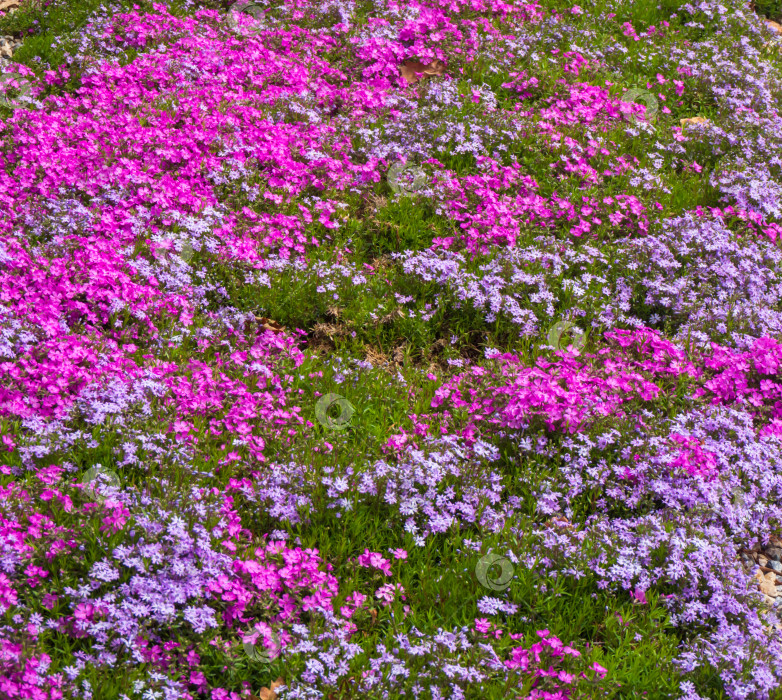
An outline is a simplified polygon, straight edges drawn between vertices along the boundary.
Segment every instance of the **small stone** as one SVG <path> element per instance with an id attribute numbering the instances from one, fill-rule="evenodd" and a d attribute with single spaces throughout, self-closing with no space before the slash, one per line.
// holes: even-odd
<path id="1" fill-rule="evenodd" d="M 777 572 L 782 573 L 782 563 L 779 562 L 774 560 L 770 560 L 767 565 L 770 568 Z"/>
<path id="2" fill-rule="evenodd" d="M 766 19 L 766 23 L 769 29 L 770 29 L 776 33 L 782 35 L 782 25 L 774 21 Z"/>
<path id="3" fill-rule="evenodd" d="M 782 548 L 775 546 L 771 546 L 764 549 L 764 555 L 770 559 L 778 561 L 782 561 Z"/>
<path id="4" fill-rule="evenodd" d="M 757 559 L 758 564 L 761 566 L 767 566 L 769 561 L 766 556 L 760 555 L 759 555 Z"/>
<path id="5" fill-rule="evenodd" d="M 762 593 L 772 598 L 777 598 L 776 575 L 774 572 L 769 572 L 764 575 L 762 572 L 758 571 L 755 576 L 759 583 L 759 587 Z"/>
<path id="6" fill-rule="evenodd" d="M 774 606 L 776 601 L 774 600 L 776 599 L 767 595 L 763 595 L 763 603 L 769 606 Z"/>

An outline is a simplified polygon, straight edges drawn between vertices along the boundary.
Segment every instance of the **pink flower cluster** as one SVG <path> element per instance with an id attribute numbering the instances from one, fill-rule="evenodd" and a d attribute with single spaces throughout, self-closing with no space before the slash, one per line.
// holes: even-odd
<path id="1" fill-rule="evenodd" d="M 529 688 L 527 697 L 536 700 L 566 700 L 574 696 L 571 693 L 580 679 L 591 679 L 585 672 L 575 674 L 567 670 L 562 662 L 569 656 L 575 658 L 582 656 L 579 651 L 565 644 L 546 629 L 537 631 L 540 640 L 529 647 L 516 647 L 511 650 L 509 659 L 504 662 L 509 669 L 517 669 L 530 678 L 524 680 L 524 688 Z M 603 679 L 608 671 L 595 662 L 588 668 L 593 672 L 592 677 Z"/>
<path id="2" fill-rule="evenodd" d="M 782 344 L 771 338 L 759 338 L 748 351 L 740 351 L 712 343 L 708 351 L 686 352 L 651 329 L 643 328 L 631 331 L 610 331 L 603 334 L 609 345 L 581 358 L 561 352 L 551 361 L 539 358 L 535 366 L 527 367 L 513 354 L 493 355 L 500 369 L 494 372 L 476 366 L 452 378 L 436 390 L 431 406 L 438 409 L 448 405 L 468 411 L 470 426 L 482 421 L 503 428 L 520 429 L 530 425 L 535 418 L 542 419 L 547 429 L 573 433 L 583 429 L 586 424 L 610 415 L 620 418 L 636 415 L 642 404 L 676 392 L 681 379 L 690 384 L 691 397 L 708 399 L 713 405 L 745 405 L 762 422 L 764 431 L 782 434 L 782 384 L 774 380 L 782 363 Z M 679 464 L 691 473 L 710 474 L 713 461 L 697 445 L 680 436 L 683 446 Z"/>

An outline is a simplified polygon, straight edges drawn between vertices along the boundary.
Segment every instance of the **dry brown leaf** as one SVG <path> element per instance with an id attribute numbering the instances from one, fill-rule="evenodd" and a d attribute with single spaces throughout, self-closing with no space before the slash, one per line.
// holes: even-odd
<path id="1" fill-rule="evenodd" d="M 707 118 L 698 116 L 699 117 L 695 117 L 680 119 L 680 123 L 682 128 L 689 124 L 705 124 L 707 125 L 711 123 Z"/>
<path id="2" fill-rule="evenodd" d="M 388 358 L 382 353 L 372 349 L 373 348 L 368 348 L 365 352 L 366 357 L 366 361 L 371 362 L 375 366 L 383 366 L 388 364 Z"/>
<path id="3" fill-rule="evenodd" d="M 349 331 L 345 326 L 337 324 L 317 323 L 313 328 L 313 337 L 322 338 L 344 337 L 348 335 Z"/>
<path id="4" fill-rule="evenodd" d="M 373 194 L 369 194 L 368 199 L 370 203 L 375 209 L 379 209 L 385 207 L 388 202 L 387 198 L 382 196 Z"/>
<path id="5" fill-rule="evenodd" d="M 272 682 L 270 688 L 262 687 L 257 698 L 255 696 L 251 696 L 251 700 L 276 700 L 277 696 L 275 690 L 284 683 L 281 677 Z"/>
<path id="6" fill-rule="evenodd" d="M 406 59 L 400 67 L 401 75 L 409 86 L 427 77 L 443 75 L 447 66 L 441 59 L 435 59 L 429 63 L 425 64 L 415 59 Z"/>
<path id="7" fill-rule="evenodd" d="M 547 521 L 546 526 L 553 527 L 570 529 L 574 528 L 573 527 L 572 523 L 566 518 L 562 516 L 555 516 Z"/>
<path id="8" fill-rule="evenodd" d="M 397 318 L 404 318 L 405 316 L 404 312 L 398 308 L 385 315 L 379 318 L 374 321 L 374 325 L 380 325 L 388 323 L 392 321 Z"/>
<path id="9" fill-rule="evenodd" d="M 445 72 L 447 66 L 441 59 L 435 59 L 429 63 L 424 70 L 424 74 L 427 76 L 442 76 Z"/>
<path id="10" fill-rule="evenodd" d="M 271 332 L 280 333 L 285 332 L 285 327 L 273 320 L 269 318 L 265 317 L 261 317 L 255 316 L 256 320 L 264 330 L 273 331 Z"/>

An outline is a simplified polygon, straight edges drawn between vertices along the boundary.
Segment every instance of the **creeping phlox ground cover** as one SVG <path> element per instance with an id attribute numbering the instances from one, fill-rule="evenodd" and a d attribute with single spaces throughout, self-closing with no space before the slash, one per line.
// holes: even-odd
<path id="1" fill-rule="evenodd" d="M 0 695 L 18 699 L 526 698 L 782 698 L 782 629 L 775 578 L 782 562 L 782 39 L 765 20 L 782 18 L 781 3 L 645 1 L 307 0 L 124 2 L 29 0 L 0 18 L 0 31 L 25 40 L 0 76 Z M 760 569 L 745 553 L 765 550 Z"/>

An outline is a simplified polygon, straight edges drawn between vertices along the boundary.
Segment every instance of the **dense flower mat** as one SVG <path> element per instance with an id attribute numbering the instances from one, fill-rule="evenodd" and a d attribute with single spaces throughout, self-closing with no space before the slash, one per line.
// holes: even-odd
<path id="1" fill-rule="evenodd" d="M 745 2 L 505 1 L 265 0 L 245 6 L 202 1 L 100 5 L 69 29 L 65 1 L 23 4 L 9 23 L 30 35 L 0 84 L 0 592 L 0 697 L 21 699 L 458 698 L 782 698 L 782 643 L 774 574 L 782 568 L 782 416 L 782 40 Z M 741 554 L 764 546 L 762 569 L 742 564 Z"/>

